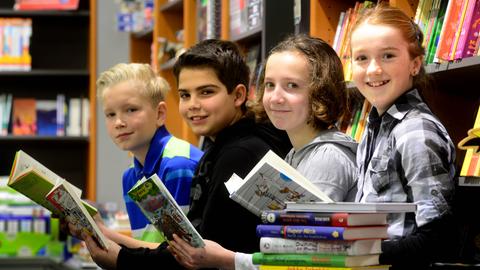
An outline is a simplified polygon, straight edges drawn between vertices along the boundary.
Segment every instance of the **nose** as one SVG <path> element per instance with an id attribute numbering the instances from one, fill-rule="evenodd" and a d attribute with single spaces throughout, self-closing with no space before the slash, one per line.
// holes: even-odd
<path id="1" fill-rule="evenodd" d="M 377 60 L 373 59 L 369 62 L 367 69 L 367 74 L 377 75 L 382 73 L 382 69 L 381 66 Z"/>
<path id="2" fill-rule="evenodd" d="M 123 117 L 118 116 L 117 118 L 116 116 L 115 123 L 115 127 L 117 128 L 121 128 L 125 127 L 126 123 L 125 122 L 122 118 Z"/>
<path id="3" fill-rule="evenodd" d="M 279 84 L 277 84 L 274 89 L 273 88 L 271 92 L 270 90 L 270 101 L 278 104 L 283 102 L 284 101 L 283 90 Z"/>
<path id="4" fill-rule="evenodd" d="M 188 102 L 188 109 L 192 111 L 194 110 L 198 110 L 200 107 L 200 102 L 198 98 L 193 95 L 192 94 Z"/>

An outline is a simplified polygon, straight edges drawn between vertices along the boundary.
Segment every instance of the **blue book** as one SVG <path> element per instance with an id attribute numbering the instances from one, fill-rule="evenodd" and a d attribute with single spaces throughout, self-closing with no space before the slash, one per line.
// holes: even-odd
<path id="1" fill-rule="evenodd" d="M 258 225 L 256 231 L 258 237 L 272 237 L 292 239 L 305 239 L 328 240 L 356 240 L 361 239 L 384 238 L 388 238 L 387 231 L 387 226 L 373 226 L 351 227 L 314 226 L 278 225 Z"/>

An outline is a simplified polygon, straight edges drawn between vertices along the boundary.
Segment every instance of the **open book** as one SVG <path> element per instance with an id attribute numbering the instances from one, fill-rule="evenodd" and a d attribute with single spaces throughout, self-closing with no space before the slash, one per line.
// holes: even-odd
<path id="1" fill-rule="evenodd" d="M 58 182 L 46 196 L 46 200 L 50 202 L 55 208 L 61 212 L 61 216 L 65 217 L 66 220 L 74 224 L 84 232 L 96 239 L 100 246 L 107 250 L 107 242 L 105 237 L 93 219 L 87 211 L 86 207 L 83 205 L 81 200 L 75 192 L 72 185 L 71 185 L 63 179 Z"/>
<path id="2" fill-rule="evenodd" d="M 273 152 L 269 151 L 248 174 L 244 179 L 235 174 L 225 183 L 231 198 L 258 216 L 260 216 L 262 211 L 267 210 L 276 210 L 285 209 L 287 201 L 300 202 L 319 201 L 332 202 L 332 200 L 294 168 Z"/>
<path id="3" fill-rule="evenodd" d="M 71 184 L 50 170 L 20 149 L 16 154 L 7 185 L 14 189 L 55 214 L 66 219 L 79 226 L 86 232 L 96 239 L 101 246 L 106 249 L 106 240 L 94 221 L 92 217 L 97 213 L 97 209 L 86 202 L 80 199 L 81 194 L 81 190 Z"/>
<path id="4" fill-rule="evenodd" d="M 134 185 L 128 192 L 128 194 L 139 207 L 147 218 L 164 237 L 168 241 L 173 240 L 173 233 L 180 237 L 194 247 L 203 247 L 204 245 L 203 239 L 190 222 L 170 193 L 156 174 L 155 174 L 148 178 L 143 178 Z"/>
<path id="5" fill-rule="evenodd" d="M 46 199 L 46 195 L 50 192 L 55 185 L 64 179 L 57 175 L 42 164 L 20 149 L 16 154 L 15 157 L 7 185 L 29 198 L 33 201 L 49 210 L 55 214 L 60 215 L 63 214 Z M 82 201 L 89 214 L 93 216 L 97 213 L 97 209 L 86 202 Z M 72 191 L 79 197 L 81 196 L 81 190 L 66 181 L 66 183 L 70 186 Z"/>

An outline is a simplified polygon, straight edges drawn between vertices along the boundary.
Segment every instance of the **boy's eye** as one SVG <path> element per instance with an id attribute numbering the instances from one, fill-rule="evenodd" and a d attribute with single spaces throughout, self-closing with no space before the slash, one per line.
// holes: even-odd
<path id="1" fill-rule="evenodd" d="M 108 118 L 113 118 L 115 115 L 115 113 L 105 113 L 105 117 Z"/>
<path id="2" fill-rule="evenodd" d="M 127 112 L 131 113 L 136 111 L 139 109 L 135 108 L 129 108 L 128 107 Z"/>
<path id="3" fill-rule="evenodd" d="M 185 92 L 179 92 L 179 95 L 180 99 L 186 99 L 190 97 L 191 96 L 187 93 Z"/>
<path id="4" fill-rule="evenodd" d="M 213 91 L 209 89 L 204 89 L 199 93 L 202 95 L 208 95 L 212 93 L 213 93 Z"/>

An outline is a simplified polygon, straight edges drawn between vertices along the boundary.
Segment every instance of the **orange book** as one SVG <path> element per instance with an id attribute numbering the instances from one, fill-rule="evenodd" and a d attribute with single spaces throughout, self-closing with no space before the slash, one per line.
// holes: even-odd
<path id="1" fill-rule="evenodd" d="M 13 114 L 12 112 L 13 117 L 12 134 L 15 135 L 35 135 L 37 131 L 36 114 L 36 100 L 32 98 L 15 98 L 13 101 Z"/>
<path id="2" fill-rule="evenodd" d="M 459 27 L 459 23 L 461 18 L 462 13 L 462 9 L 464 0 L 451 0 L 447 9 L 447 13 L 445 19 L 439 43 L 437 50 L 436 57 L 442 60 L 449 61 L 450 59 L 450 53 L 452 48 L 455 41 L 455 35 Z"/>

